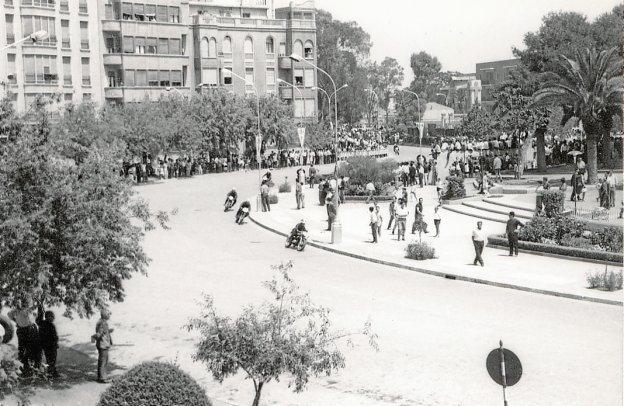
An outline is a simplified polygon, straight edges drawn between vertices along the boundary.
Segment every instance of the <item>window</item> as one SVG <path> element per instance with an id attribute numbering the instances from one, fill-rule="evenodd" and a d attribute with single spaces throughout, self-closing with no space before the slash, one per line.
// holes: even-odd
<path id="1" fill-rule="evenodd" d="M 226 85 L 231 85 L 232 83 L 232 76 L 230 71 L 228 70 L 229 71 L 222 70 L 223 84 Z"/>
<path id="2" fill-rule="evenodd" d="M 129 36 L 124 36 L 122 40 L 123 50 L 124 53 L 133 53 L 135 49 L 134 44 L 134 38 Z"/>
<path id="3" fill-rule="evenodd" d="M 294 116 L 297 117 L 304 117 L 304 101 L 297 97 L 294 101 Z"/>
<path id="4" fill-rule="evenodd" d="M 158 79 L 158 71 L 154 70 L 148 70 L 147 73 L 148 86 L 153 87 L 158 87 L 159 84 Z"/>
<path id="5" fill-rule="evenodd" d="M 305 87 L 313 87 L 315 86 L 314 81 L 314 70 L 312 69 L 306 69 L 304 73 L 304 83 Z"/>
<path id="6" fill-rule="evenodd" d="M 50 46 L 56 46 L 55 17 L 29 16 L 22 16 L 22 35 L 27 36 L 37 31 L 43 30 L 48 33 L 48 38 L 37 42 L 37 45 Z"/>
<path id="7" fill-rule="evenodd" d="M 86 21 L 80 21 L 80 25 L 81 45 L 81 49 L 84 50 L 88 50 L 89 48 L 89 41 L 88 26 L 88 22 Z"/>
<path id="8" fill-rule="evenodd" d="M 144 54 L 145 52 L 145 47 L 146 39 L 143 37 L 137 37 L 134 39 L 135 47 L 135 53 L 140 54 Z"/>
<path id="9" fill-rule="evenodd" d="M 304 84 L 304 70 L 302 69 L 295 69 L 294 72 L 294 85 L 299 86 L 303 86 Z"/>
<path id="10" fill-rule="evenodd" d="M 299 56 L 303 56 L 303 43 L 299 40 L 298 40 L 294 42 L 293 53 Z"/>
<path id="11" fill-rule="evenodd" d="M 66 0 L 61 0 L 60 3 L 60 11 L 63 12 L 69 12 L 69 8 L 68 1 Z"/>
<path id="12" fill-rule="evenodd" d="M 186 34 L 182 34 L 181 37 L 181 55 L 185 55 L 186 53 L 186 41 L 187 37 Z"/>
<path id="13" fill-rule="evenodd" d="M 313 59 L 314 57 L 314 46 L 312 42 L 310 41 L 306 41 L 304 48 L 304 54 L 303 56 L 307 59 Z"/>
<path id="14" fill-rule="evenodd" d="M 179 23 L 179 7 L 169 7 L 169 22 L 174 23 Z"/>
<path id="15" fill-rule="evenodd" d="M 89 86 L 91 85 L 90 74 L 90 59 L 88 58 L 83 57 L 82 59 L 81 57 L 82 73 L 82 82 L 83 86 Z"/>
<path id="16" fill-rule="evenodd" d="M 251 13 L 247 12 L 243 12 L 242 14 L 242 18 L 249 18 L 251 17 Z"/>
<path id="17" fill-rule="evenodd" d="M 135 86 L 135 71 L 133 70 L 125 70 L 124 73 L 124 86 L 128 86 L 132 87 Z"/>
<path id="18" fill-rule="evenodd" d="M 122 16 L 123 20 L 133 20 L 132 5 L 132 3 L 122 3 Z"/>
<path id="19" fill-rule="evenodd" d="M 245 59 L 249 60 L 249 59 L 253 60 L 253 52 L 254 54 L 253 45 L 253 41 L 250 37 L 246 37 L 244 43 L 244 47 Z"/>
<path id="20" fill-rule="evenodd" d="M 267 68 L 266 75 L 266 82 L 267 86 L 270 86 L 275 85 L 275 69 L 273 68 Z"/>
<path id="21" fill-rule="evenodd" d="M 17 83 L 16 72 L 16 55 L 14 54 L 7 54 L 7 78 L 9 83 L 13 84 Z"/>
<path id="22" fill-rule="evenodd" d="M 62 48 L 70 48 L 70 39 L 69 24 L 69 20 L 61 20 L 62 38 Z"/>
<path id="23" fill-rule="evenodd" d="M 88 13 L 87 0 L 80 0 L 79 3 L 79 13 L 84 13 L 84 14 Z"/>
<path id="24" fill-rule="evenodd" d="M 64 101 L 67 102 L 71 103 L 73 98 L 73 95 L 70 93 L 65 93 L 64 96 Z"/>
<path id="25" fill-rule="evenodd" d="M 82 101 L 83 100 L 85 102 L 90 102 L 92 100 L 92 96 L 91 93 L 83 93 Z"/>
<path id="26" fill-rule="evenodd" d="M 225 54 L 231 54 L 232 52 L 232 46 L 231 39 L 229 36 L 225 36 L 227 37 L 224 37 L 222 47 L 222 53 Z"/>
<path id="27" fill-rule="evenodd" d="M 170 39 L 169 46 L 169 50 L 170 54 L 177 55 L 181 54 L 180 53 L 180 40 L 178 39 Z"/>
<path id="28" fill-rule="evenodd" d="M 171 74 L 171 86 L 177 87 L 181 87 L 182 85 L 182 72 L 180 71 L 172 71 Z"/>
<path id="29" fill-rule="evenodd" d="M 252 68 L 245 68 L 245 80 L 247 85 L 250 85 L 254 83 L 254 69 Z"/>
<path id="30" fill-rule="evenodd" d="M 150 37 L 149 39 L 148 37 L 146 43 L 147 41 L 146 52 L 148 54 L 156 54 L 157 52 L 157 38 Z"/>
<path id="31" fill-rule="evenodd" d="M 286 43 L 282 42 L 279 45 L 279 56 L 285 56 L 286 54 Z"/>
<path id="32" fill-rule="evenodd" d="M 138 21 L 144 21 L 146 20 L 144 12 L 144 6 L 145 5 L 141 4 L 134 3 L 133 6 L 134 19 Z"/>
<path id="33" fill-rule="evenodd" d="M 72 84 L 71 63 L 71 58 L 69 57 L 64 56 L 62 60 L 63 60 L 63 84 L 66 85 L 70 85 Z"/>
<path id="34" fill-rule="evenodd" d="M 22 5 L 32 5 L 38 7 L 50 8 L 54 8 L 54 0 L 22 0 Z"/>
<path id="35" fill-rule="evenodd" d="M 209 43 L 208 39 L 204 37 L 204 38 L 201 39 L 200 46 L 200 57 L 203 58 L 208 58 L 209 50 L 208 51 Z"/>
<path id="36" fill-rule="evenodd" d="M 120 53 L 121 49 L 119 41 L 119 37 L 117 35 L 110 33 L 105 33 L 105 42 L 106 52 L 109 53 Z"/>
<path id="37" fill-rule="evenodd" d="M 160 87 L 166 87 L 170 86 L 170 73 L 167 69 L 167 71 L 160 70 L 162 71 L 159 71 L 159 83 Z"/>
<path id="38" fill-rule="evenodd" d="M 216 58 L 217 54 L 216 48 L 217 48 L 216 38 L 210 38 L 208 48 L 208 57 L 211 58 Z"/>
<path id="39" fill-rule="evenodd" d="M 145 16 L 148 22 L 149 21 L 156 21 L 156 5 L 149 4 L 145 4 Z"/>
<path id="40" fill-rule="evenodd" d="M 25 83 L 36 84 L 54 84 L 58 83 L 58 76 L 56 68 L 56 56 L 50 55 L 24 55 L 23 59 L 25 75 Z"/>
<path id="41" fill-rule="evenodd" d="M 35 66 L 35 55 L 23 55 L 24 73 L 24 83 L 36 83 Z"/>
<path id="42" fill-rule="evenodd" d="M 158 41 L 158 53 L 161 54 L 169 54 L 169 40 L 166 38 L 159 38 Z"/>
<path id="43" fill-rule="evenodd" d="M 5 5 L 8 6 L 13 6 L 13 0 L 5 0 Z"/>
<path id="44" fill-rule="evenodd" d="M 165 5 L 158 5 L 157 8 L 156 21 L 162 22 L 166 22 L 168 21 L 167 14 L 167 6 Z"/>
<path id="45" fill-rule="evenodd" d="M 267 37 L 266 42 L 266 53 L 269 54 L 274 54 L 274 41 L 272 37 Z"/>
<path id="46" fill-rule="evenodd" d="M 146 87 L 147 85 L 147 71 L 145 70 L 137 70 L 135 74 L 135 86 Z"/>
<path id="47" fill-rule="evenodd" d="M 315 100 L 313 99 L 306 99 L 304 100 L 305 104 L 304 108 L 305 107 L 304 112 L 306 117 L 313 117 L 316 115 L 315 108 Z"/>
<path id="48" fill-rule="evenodd" d="M 13 15 L 11 14 L 6 14 L 5 16 L 6 28 L 6 32 L 7 44 L 11 44 L 15 41 L 13 25 Z"/>
<path id="49" fill-rule="evenodd" d="M 202 69 L 202 83 L 206 84 L 210 86 L 216 86 L 218 83 L 218 73 L 217 69 L 211 68 L 204 68 L 206 69 Z"/>

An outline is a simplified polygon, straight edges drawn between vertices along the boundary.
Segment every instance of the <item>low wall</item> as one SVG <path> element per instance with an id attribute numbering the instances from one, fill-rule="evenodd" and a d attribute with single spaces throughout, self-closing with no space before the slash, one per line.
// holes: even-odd
<path id="1" fill-rule="evenodd" d="M 573 247 L 569 247 L 550 244 L 537 243 L 525 241 L 518 241 L 518 248 L 538 254 L 542 255 L 572 259 L 576 259 L 594 263 L 605 264 L 616 266 L 622 266 L 624 261 L 624 257 L 622 253 L 587 250 Z M 509 248 L 507 238 L 494 235 L 488 236 L 488 246 L 499 248 Z"/>
<path id="2" fill-rule="evenodd" d="M 366 196 L 353 196 L 345 195 L 345 201 L 358 202 L 364 202 L 366 201 L 368 197 Z M 374 196 L 375 201 L 380 202 L 389 202 L 393 200 L 393 196 Z"/>

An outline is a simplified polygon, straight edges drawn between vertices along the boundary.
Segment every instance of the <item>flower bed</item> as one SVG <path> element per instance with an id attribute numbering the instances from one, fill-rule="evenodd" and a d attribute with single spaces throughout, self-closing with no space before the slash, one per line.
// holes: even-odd
<path id="1" fill-rule="evenodd" d="M 620 266 L 623 264 L 624 260 L 622 253 L 603 251 L 592 250 L 583 248 L 571 247 L 553 244 L 531 242 L 527 241 L 519 241 L 517 246 L 521 249 L 543 253 L 547 255 L 561 256 L 585 259 L 594 262 L 607 263 Z M 508 248 L 508 241 L 506 236 L 500 236 L 492 235 L 488 237 L 488 246 L 504 247 Z"/>

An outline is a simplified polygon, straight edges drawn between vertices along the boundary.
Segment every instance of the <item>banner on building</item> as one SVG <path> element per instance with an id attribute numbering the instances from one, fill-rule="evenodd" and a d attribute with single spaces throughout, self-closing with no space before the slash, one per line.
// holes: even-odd
<path id="1" fill-rule="evenodd" d="M 301 148 L 303 149 L 304 144 L 305 140 L 305 132 L 306 128 L 304 127 L 298 127 L 297 130 L 298 135 L 300 143 Z"/>

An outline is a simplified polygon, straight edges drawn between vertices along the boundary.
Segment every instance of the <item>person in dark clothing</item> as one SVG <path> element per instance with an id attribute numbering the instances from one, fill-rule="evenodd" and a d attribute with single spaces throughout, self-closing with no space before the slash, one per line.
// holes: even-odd
<path id="1" fill-rule="evenodd" d="M 39 328 L 39 338 L 48 368 L 47 372 L 52 377 L 58 377 L 58 373 L 56 367 L 58 344 L 58 334 L 54 323 L 55 317 L 54 313 L 51 311 L 44 311 L 42 304 L 38 305 L 38 313 L 36 321 Z"/>
<path id="2" fill-rule="evenodd" d="M 509 218 L 506 224 L 506 233 L 508 238 L 509 250 L 509 256 L 518 255 L 518 234 L 517 229 L 524 226 L 524 224 L 515 218 L 515 214 L 512 210 L 509 214 Z"/>

